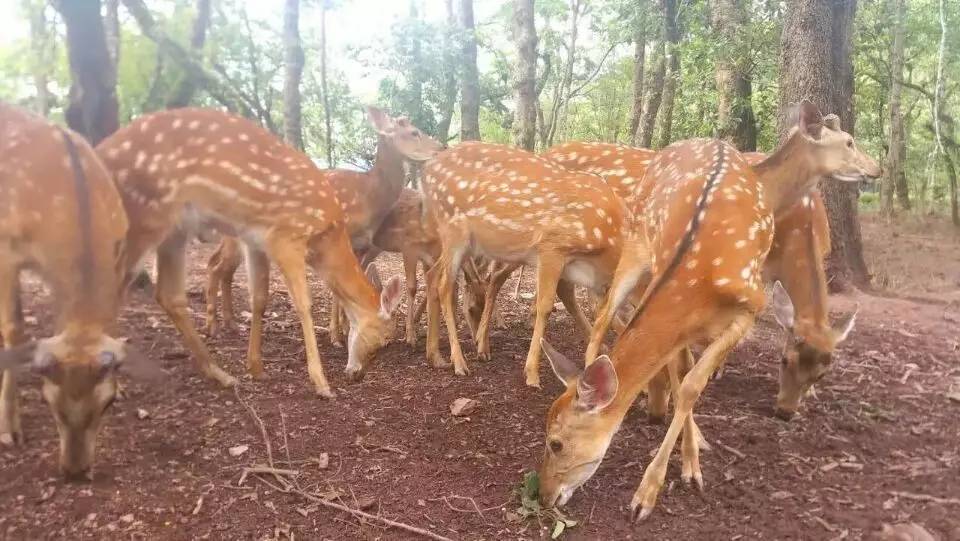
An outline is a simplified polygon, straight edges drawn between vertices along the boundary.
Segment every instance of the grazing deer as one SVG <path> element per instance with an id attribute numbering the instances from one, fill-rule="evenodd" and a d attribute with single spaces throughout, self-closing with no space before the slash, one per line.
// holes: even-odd
<path id="1" fill-rule="evenodd" d="M 109 175 L 90 146 L 78 134 L 0 102 L 0 330 L 6 350 L 0 350 L 0 443 L 8 445 L 22 442 L 15 371 L 25 367 L 42 377 L 42 394 L 51 409 L 60 437 L 59 467 L 68 479 L 88 477 L 95 458 L 96 441 L 105 413 L 116 397 L 118 369 L 148 375 L 151 367 L 144 359 L 130 352 L 125 344 L 107 334 L 117 318 L 127 220 L 120 197 Z M 52 290 L 57 310 L 56 335 L 36 341 L 25 340 L 20 308 L 18 275 L 23 268 L 37 271 Z"/>
<path id="2" fill-rule="evenodd" d="M 182 334 L 202 373 L 225 386 L 233 385 L 236 380 L 217 365 L 191 321 L 184 289 L 185 246 L 197 215 L 216 224 L 220 231 L 243 241 L 251 296 L 252 318 L 247 361 L 249 371 L 255 378 L 263 375 L 261 354 L 262 318 L 266 303 L 269 260 L 275 262 L 280 268 L 302 326 L 309 374 L 320 397 L 334 397 L 323 371 L 311 313 L 311 297 L 306 278 L 306 264 L 314 268 L 343 303 L 352 322 L 346 371 L 351 380 L 361 379 L 375 353 L 387 342 L 394 328 L 390 316 L 400 298 L 400 278 L 391 279 L 378 297 L 352 252 L 344 214 L 326 175 L 307 157 L 248 120 L 219 111 L 189 108 L 164 111 L 142 116 L 101 143 L 97 150 L 114 174 L 131 221 L 127 244 L 132 269 L 152 248 L 157 250 L 157 299 Z M 431 155 L 412 148 L 412 159 L 427 159 Z"/>
<path id="3" fill-rule="evenodd" d="M 626 330 L 615 343 L 611 356 L 600 356 L 582 370 L 560 354 L 548 355 L 555 373 L 568 388 L 552 405 L 546 418 L 546 446 L 540 470 L 540 498 L 544 506 L 563 505 L 598 468 L 619 425 L 636 396 L 663 367 L 673 370 L 684 363 L 673 361 L 694 343 L 708 339 L 709 344 L 681 382 L 677 376 L 676 410 L 660 448 L 645 473 L 630 505 L 635 517 L 642 519 L 650 515 L 666 475 L 669 456 L 680 434 L 684 432 L 682 479 L 702 485 L 692 408 L 721 359 L 739 342 L 752 326 L 765 301 L 761 270 L 773 239 L 774 215 L 792 206 L 824 176 L 846 181 L 879 176 L 880 170 L 876 163 L 857 149 L 852 137 L 840 130 L 835 116 L 824 118 L 813 104 L 804 101 L 797 109 L 794 126 L 785 143 L 766 160 L 752 168 L 741 154 L 722 141 L 695 140 L 676 143 L 660 151 L 652 160 L 643 181 L 650 194 L 633 210 L 652 253 L 648 260 L 653 276 Z M 618 266 L 639 264 L 625 259 Z"/>
<path id="4" fill-rule="evenodd" d="M 765 263 L 764 276 L 767 281 L 775 281 L 773 303 L 775 316 L 788 333 L 784 348 L 776 413 L 782 418 L 788 418 L 795 413 L 801 397 L 815 381 L 823 376 L 829 367 L 833 350 L 848 335 L 857 313 L 845 317 L 838 329 L 832 329 L 829 324 L 823 259 L 830 251 L 829 226 L 824 205 L 819 192 L 814 189 L 791 207 L 776 215 L 773 245 Z M 542 154 L 569 169 L 599 174 L 626 201 L 634 202 L 645 195 L 635 180 L 643 177 L 654 151 L 614 144 L 570 142 L 553 147 Z M 665 370 L 650 383 L 649 415 L 654 420 L 662 418 L 666 410 L 668 397 L 665 385 L 670 382 Z M 768 157 L 765 153 L 747 152 L 742 155 L 752 167 Z M 792 298 L 797 299 L 798 323 L 794 323 Z M 718 379 L 723 372 L 724 360 L 717 371 Z M 606 327 L 600 327 L 601 336 L 606 333 Z"/>
<path id="5" fill-rule="evenodd" d="M 561 278 L 595 290 L 602 290 L 610 280 L 620 255 L 621 231 L 627 211 L 612 189 L 596 176 L 571 172 L 550 161 L 522 150 L 500 145 L 468 142 L 441 153 L 425 167 L 422 186 L 428 211 L 438 223 L 442 250 L 440 260 L 429 272 L 435 274 L 451 349 L 451 358 L 456 374 L 467 374 L 467 365 L 459 344 L 453 312 L 453 282 L 465 257 L 476 254 L 493 260 L 537 266 L 537 316 L 525 365 L 526 383 L 539 388 L 540 341 Z M 494 276 L 487 290 L 477 341 L 480 358 L 490 357 L 486 333 L 494 304 L 493 293 L 501 283 Z"/>

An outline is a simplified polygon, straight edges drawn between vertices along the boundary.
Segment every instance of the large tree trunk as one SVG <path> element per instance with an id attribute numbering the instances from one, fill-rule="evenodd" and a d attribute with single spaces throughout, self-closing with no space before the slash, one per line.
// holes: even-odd
<path id="1" fill-rule="evenodd" d="M 329 8 L 327 0 L 322 0 L 320 38 L 321 65 L 320 69 L 321 75 L 321 89 L 324 112 L 325 132 L 325 142 L 327 163 L 329 168 L 334 168 L 334 144 L 332 138 L 332 113 L 329 96 L 328 87 L 327 37 L 326 15 Z"/>
<path id="2" fill-rule="evenodd" d="M 299 30 L 300 0 L 286 0 L 284 12 L 284 27 L 283 36 L 285 51 L 285 73 L 283 95 L 284 137 L 288 144 L 301 151 L 304 150 L 302 126 L 301 97 L 300 87 L 305 61 Z"/>
<path id="3" fill-rule="evenodd" d="M 49 114 L 52 98 L 49 88 L 49 76 L 55 57 L 53 50 L 55 43 L 50 31 L 45 13 L 46 3 L 27 0 L 24 5 L 30 19 L 31 68 L 36 94 L 35 108 L 37 113 L 45 117 Z"/>
<path id="4" fill-rule="evenodd" d="M 856 4 L 856 0 L 795 0 L 787 4 L 781 46 L 781 106 L 780 133 L 782 141 L 788 128 L 784 113 L 790 103 L 806 98 L 814 102 L 825 113 L 832 112 L 840 115 L 842 128 L 852 134 L 854 130 L 852 45 L 852 27 Z M 825 267 L 833 290 L 847 289 L 851 284 L 863 287 L 869 287 L 870 278 L 864 258 L 857 206 L 858 191 L 856 185 L 825 180 L 821 184 L 830 223 L 832 250 Z"/>
<path id="5" fill-rule="evenodd" d="M 889 109 L 889 143 L 887 157 L 886 175 L 883 182 L 881 194 L 881 206 L 883 215 L 890 217 L 894 214 L 894 195 L 896 186 L 903 171 L 904 156 L 900 153 L 905 147 L 901 144 L 904 133 L 901 107 L 904 54 L 904 30 L 905 0 L 889 0 L 889 5 L 893 18 L 893 37 L 890 53 L 890 86 Z"/>
<path id="6" fill-rule="evenodd" d="M 515 80 L 516 107 L 515 140 L 517 146 L 531 151 L 535 150 L 536 138 L 536 79 L 537 57 L 537 39 L 534 15 L 534 0 L 514 0 L 514 15 L 513 19 L 514 37 L 517 45 L 518 55 Z"/>
<path id="7" fill-rule="evenodd" d="M 570 98 L 574 67 L 577 55 L 577 43 L 581 10 L 583 6 L 581 0 L 570 0 L 569 43 L 564 47 L 567 51 L 567 56 L 560 82 L 556 90 L 555 97 L 552 107 L 550 116 L 547 120 L 547 136 L 543 146 L 548 147 L 553 146 L 560 121 L 564 117 Z"/>
<path id="8" fill-rule="evenodd" d="M 958 177 L 954 160 L 950 153 L 957 149 L 945 149 L 944 156 L 944 160 L 946 167 L 949 181 L 951 213 L 952 222 L 954 226 L 960 227 L 960 203 L 958 203 Z"/>
<path id="9" fill-rule="evenodd" d="M 665 46 L 664 39 L 659 39 L 656 45 L 654 63 L 654 67 L 645 85 L 646 98 L 640 122 L 638 141 L 638 146 L 645 148 L 651 147 L 658 114 L 663 96 L 665 83 L 666 61 L 664 50 Z"/>
<path id="10" fill-rule="evenodd" d="M 62 0 L 56 4 L 67 27 L 67 39 L 72 82 L 70 90 L 70 102 L 65 115 L 69 126 L 86 137 L 94 146 L 118 128 L 118 105 L 116 91 L 116 73 L 107 46 L 99 0 L 78 1 Z"/>
<path id="11" fill-rule="evenodd" d="M 477 63 L 477 46 L 476 33 L 473 9 L 473 0 L 460 0 L 460 24 L 462 35 L 463 44 L 461 95 L 461 141 L 480 139 L 479 117 L 480 99 L 479 79 Z"/>
<path id="12" fill-rule="evenodd" d="M 119 0 L 106 0 L 105 4 L 104 21 L 104 26 L 106 42 L 108 50 L 115 73 L 119 60 L 121 39 L 119 17 Z"/>
<path id="13" fill-rule="evenodd" d="M 718 92 L 718 115 L 719 137 L 730 142 L 739 149 L 745 151 L 756 151 L 756 125 L 751 102 L 752 98 L 752 84 L 749 68 L 750 58 L 744 48 L 744 28 L 748 21 L 747 8 L 748 0 L 711 0 L 711 18 L 714 31 L 720 36 L 721 44 L 717 59 L 715 78 Z"/>
<path id="14" fill-rule="evenodd" d="M 442 46 L 443 50 L 443 97 L 440 107 L 440 119 L 437 125 L 437 140 L 446 143 L 451 138 L 449 134 L 455 107 L 458 89 L 457 78 L 457 66 L 460 56 L 456 50 L 457 38 L 461 33 L 454 8 L 453 0 L 444 0 L 447 20 L 444 30 Z"/>
<path id="15" fill-rule="evenodd" d="M 667 69 L 660 114 L 660 135 L 658 148 L 668 146 L 672 139 L 672 123 L 675 100 L 681 79 L 680 66 L 680 52 L 679 47 L 680 35 L 678 26 L 676 0 L 661 0 L 661 5 L 663 16 L 666 62 Z"/>
<path id="16" fill-rule="evenodd" d="M 645 60 L 646 38 L 645 30 L 642 24 L 635 38 L 633 81 L 633 102 L 629 128 L 630 145 L 636 145 L 643 107 L 644 87 L 644 74 Z"/>
<path id="17" fill-rule="evenodd" d="M 210 25 L 211 15 L 211 9 L 210 0 L 196 0 L 196 13 L 191 32 L 190 48 L 195 61 L 200 63 L 208 29 Z M 193 98 L 202 82 L 192 73 L 188 70 L 184 70 L 166 104 L 167 108 L 177 108 L 189 106 Z"/>

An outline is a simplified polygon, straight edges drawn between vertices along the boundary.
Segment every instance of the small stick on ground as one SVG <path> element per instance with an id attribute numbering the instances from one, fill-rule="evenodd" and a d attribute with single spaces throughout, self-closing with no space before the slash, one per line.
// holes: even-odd
<path id="1" fill-rule="evenodd" d="M 734 455 L 739 459 L 742 460 L 746 458 L 746 455 L 742 452 L 719 441 L 716 442 L 721 448 Z"/>
<path id="2" fill-rule="evenodd" d="M 906 499 L 918 501 L 930 502 L 942 504 L 949 504 L 960 505 L 960 499 L 956 498 L 944 498 L 930 495 L 896 491 L 891 491 L 890 494 L 894 496 Z"/>

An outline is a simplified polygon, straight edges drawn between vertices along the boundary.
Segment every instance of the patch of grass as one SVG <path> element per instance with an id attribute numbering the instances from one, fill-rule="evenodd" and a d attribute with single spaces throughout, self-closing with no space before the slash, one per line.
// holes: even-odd
<path id="1" fill-rule="evenodd" d="M 566 529 L 575 527 L 579 521 L 568 518 L 556 508 L 544 509 L 539 502 L 539 478 L 536 471 L 529 471 L 524 474 L 522 482 L 515 491 L 518 497 L 520 506 L 515 510 L 516 520 L 523 520 L 536 519 L 542 528 L 545 524 L 550 524 L 551 532 L 551 539 L 558 539 L 563 535 Z"/>

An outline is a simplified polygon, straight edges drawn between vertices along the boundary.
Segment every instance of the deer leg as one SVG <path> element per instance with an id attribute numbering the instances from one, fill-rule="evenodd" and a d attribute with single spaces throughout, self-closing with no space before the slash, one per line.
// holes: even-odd
<path id="1" fill-rule="evenodd" d="M 236 379 L 224 371 L 213 358 L 196 329 L 192 320 L 185 291 L 185 249 L 187 238 L 182 232 L 176 230 L 157 247 L 157 271 L 156 300 L 166 312 L 180 333 L 187 347 L 193 356 L 199 370 L 202 374 L 226 387 L 236 385 Z"/>
<path id="2" fill-rule="evenodd" d="M 223 325 L 224 329 L 232 328 L 234 324 L 234 315 L 232 303 L 232 283 L 234 274 L 241 261 L 236 239 L 224 237 L 216 250 L 209 259 L 207 265 L 208 276 L 206 288 L 206 318 L 205 333 L 210 336 L 215 336 L 219 330 L 219 323 L 217 315 L 218 293 L 222 295 Z"/>
<path id="3" fill-rule="evenodd" d="M 454 293 L 462 262 L 467 250 L 467 239 L 463 238 L 465 234 L 455 226 L 449 226 L 440 234 L 443 244 L 441 256 L 435 268 L 437 272 L 437 288 L 443 315 L 447 330 L 450 349 L 450 355 L 456 375 L 465 375 L 469 373 L 466 361 L 461 349 L 457 331 Z"/>
<path id="4" fill-rule="evenodd" d="M 335 394 L 331 388 L 325 376 L 319 351 L 312 317 L 310 293 L 306 275 L 306 266 L 307 246 L 304 240 L 284 236 L 282 232 L 274 232 L 268 236 L 266 244 L 267 254 L 280 268 L 292 302 L 300 320 L 307 360 L 308 373 L 314 384 L 316 393 L 323 398 L 335 398 Z"/>
<path id="5" fill-rule="evenodd" d="M 336 295 L 332 295 L 329 311 L 329 336 L 331 344 L 339 347 L 343 347 L 343 330 L 341 326 L 341 310 L 339 300 Z"/>
<path id="6" fill-rule="evenodd" d="M 536 298 L 537 314 L 530 347 L 525 364 L 526 385 L 540 388 L 539 363 L 541 352 L 541 341 L 544 335 L 547 320 L 553 308 L 557 290 L 557 285 L 563 272 L 564 260 L 563 255 L 550 253 L 541 253 L 538 259 L 537 276 L 537 293 Z"/>
<path id="7" fill-rule="evenodd" d="M 257 248 L 246 246 L 246 257 L 251 313 L 250 333 L 248 342 L 247 363 L 248 372 L 255 379 L 264 379 L 264 373 L 262 359 L 262 340 L 263 320 L 269 293 L 269 276 L 270 264 L 266 254 Z"/>
<path id="8" fill-rule="evenodd" d="M 670 396 L 670 379 L 668 371 L 665 368 L 658 371 L 647 384 L 647 416 L 649 424 L 661 424 L 664 420 L 669 406 Z"/>
<path id="9" fill-rule="evenodd" d="M 426 358 L 430 365 L 436 368 L 444 368 L 450 364 L 442 357 L 439 344 L 441 313 L 440 308 L 439 289 L 437 283 L 440 270 L 437 263 L 425 273 L 426 286 L 427 321 Z"/>
<path id="10" fill-rule="evenodd" d="M 564 306 L 588 341 L 591 333 L 592 326 L 585 315 L 576 299 L 575 287 L 573 283 L 566 280 L 560 280 L 557 286 L 557 294 Z"/>
<path id="11" fill-rule="evenodd" d="M 718 380 L 722 378 L 725 372 L 726 363 L 727 361 L 727 357 L 724 357 L 720 362 L 718 367 L 714 375 L 713 379 Z"/>
<path id="12" fill-rule="evenodd" d="M 589 363 L 595 359 L 603 342 L 611 321 L 619 308 L 648 272 L 649 268 L 649 262 L 644 246 L 637 240 L 627 240 L 604 303 L 599 312 L 593 325 L 584 360 Z"/>
<path id="13" fill-rule="evenodd" d="M 24 341 L 21 299 L 17 270 L 10 266 L 0 266 L 0 337 L 2 337 L 3 347 L 8 349 L 20 344 Z M 23 443 L 23 435 L 19 412 L 19 398 L 15 372 L 12 370 L 0 371 L 0 432 L 0 445 L 9 446 Z"/>
<path id="14" fill-rule="evenodd" d="M 420 315 L 419 310 L 423 310 L 416 305 L 416 298 L 418 285 L 417 280 L 417 268 L 418 262 L 417 258 L 410 254 L 403 254 L 403 264 L 405 276 L 406 298 L 406 307 L 407 311 L 405 325 L 405 341 L 409 346 L 414 347 L 417 341 L 417 325 Z"/>
<path id="15" fill-rule="evenodd" d="M 643 520 L 651 514 L 666 475 L 669 457 L 682 430 L 688 422 L 688 417 L 692 415 L 693 407 L 720 361 L 746 334 L 752 326 L 755 315 L 749 312 L 741 312 L 734 319 L 705 350 L 690 372 L 684 377 L 678 391 L 674 414 L 666 434 L 656 455 L 646 469 L 642 480 L 631 502 L 631 509 L 634 517 L 638 520 Z M 667 362 L 673 362 L 675 356 L 671 355 Z"/>
<path id="16" fill-rule="evenodd" d="M 231 239 L 232 242 L 229 251 L 224 257 L 224 262 L 225 268 L 222 273 L 220 282 L 221 302 L 224 330 L 232 330 L 236 328 L 236 318 L 235 316 L 232 289 L 234 277 L 237 269 L 242 261 L 242 256 L 240 251 L 240 247 L 236 240 Z"/>
<path id="17" fill-rule="evenodd" d="M 703 491 L 703 480 L 699 457 L 699 442 L 702 436 L 691 412 L 685 420 L 682 432 L 681 452 L 682 464 L 681 479 L 688 485 L 694 480 L 699 490 Z M 681 380 L 695 364 L 692 353 L 689 348 L 684 348 L 675 360 L 667 364 L 671 388 L 671 393 L 675 404 L 679 399 L 678 393 L 681 387 Z"/>
<path id="18" fill-rule="evenodd" d="M 491 360 L 489 339 L 491 318 L 496 307 L 498 294 L 504 283 L 519 265 L 517 264 L 506 264 L 495 271 L 491 273 L 484 297 L 484 306 L 477 332 L 476 344 L 479 358 L 483 360 Z"/>

